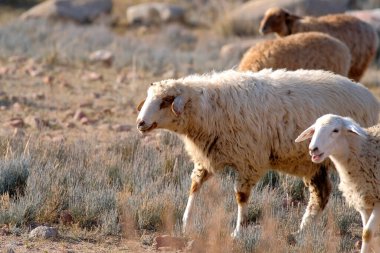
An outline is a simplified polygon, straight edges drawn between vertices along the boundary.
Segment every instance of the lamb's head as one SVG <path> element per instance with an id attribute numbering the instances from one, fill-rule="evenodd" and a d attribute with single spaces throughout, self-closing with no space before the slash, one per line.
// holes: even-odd
<path id="1" fill-rule="evenodd" d="M 276 33 L 280 36 L 286 36 L 290 34 L 291 33 L 290 26 L 291 26 L 293 21 L 298 19 L 301 18 L 297 16 L 290 13 L 286 10 L 281 8 L 274 7 L 272 8 L 271 8 L 266 11 L 264 16 L 260 23 L 260 25 L 259 32 L 264 35 L 265 34 L 272 33 L 272 32 Z"/>
<path id="2" fill-rule="evenodd" d="M 152 83 L 148 90 L 146 99 L 139 104 L 137 108 L 139 112 L 137 119 L 137 127 L 140 132 L 145 133 L 157 128 L 161 128 L 170 130 L 177 131 L 180 125 L 183 120 L 182 116 L 185 106 L 189 101 L 188 94 L 184 92 L 184 88 L 180 81 L 174 80 L 165 80 L 160 82 Z"/>
<path id="3" fill-rule="evenodd" d="M 295 142 L 300 142 L 311 138 L 311 141 L 309 145 L 309 153 L 313 162 L 316 163 L 321 163 L 329 156 L 340 155 L 347 152 L 348 147 L 347 142 L 347 138 L 350 138 L 350 135 L 354 135 L 366 138 L 366 131 L 350 118 L 331 114 L 326 114 L 317 119 L 315 123 L 304 131 L 296 138 Z"/>

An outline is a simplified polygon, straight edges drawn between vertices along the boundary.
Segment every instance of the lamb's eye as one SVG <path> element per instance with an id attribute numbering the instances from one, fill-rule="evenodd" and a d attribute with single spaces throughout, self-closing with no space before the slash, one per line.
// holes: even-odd
<path id="1" fill-rule="evenodd" d="M 161 103 L 160 105 L 160 109 L 165 108 L 170 106 L 174 100 L 175 97 L 173 96 L 170 96 L 163 98 Z"/>
<path id="2" fill-rule="evenodd" d="M 333 131 L 334 133 L 338 133 L 340 131 L 338 129 L 334 129 Z"/>

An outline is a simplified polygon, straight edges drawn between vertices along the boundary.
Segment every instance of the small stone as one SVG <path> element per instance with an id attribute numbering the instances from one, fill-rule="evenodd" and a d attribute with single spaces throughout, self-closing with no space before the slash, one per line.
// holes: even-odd
<path id="1" fill-rule="evenodd" d="M 51 238 L 55 238 L 58 236 L 58 232 L 57 228 L 45 226 L 38 226 L 29 233 L 29 238 L 45 238 L 43 239 Z"/>
<path id="2" fill-rule="evenodd" d="M 85 73 L 82 77 L 82 80 L 87 81 L 96 81 L 103 80 L 103 76 L 101 74 L 94 72 L 87 72 L 89 73 Z"/>
<path id="3" fill-rule="evenodd" d="M 80 123 L 84 125 L 89 125 L 93 123 L 90 119 L 86 117 L 82 117 L 80 120 Z"/>
<path id="4" fill-rule="evenodd" d="M 112 64 L 113 60 L 114 56 L 113 56 L 112 52 L 105 50 L 97 50 L 90 54 L 89 57 L 90 61 L 95 62 L 100 62 L 107 66 L 113 65 Z"/>
<path id="5" fill-rule="evenodd" d="M 24 126 L 24 122 L 22 118 L 12 118 L 8 123 L 9 126 L 16 128 L 20 128 Z"/>
<path id="6" fill-rule="evenodd" d="M 355 243 L 355 247 L 354 245 L 355 249 L 360 250 L 361 249 L 362 241 L 361 240 L 357 240 Z"/>
<path id="7" fill-rule="evenodd" d="M 0 75 L 5 75 L 9 73 L 9 68 L 7 67 L 0 67 Z"/>
<path id="8" fill-rule="evenodd" d="M 86 115 L 82 110 L 78 109 L 74 114 L 73 119 L 78 121 L 85 117 L 86 117 Z"/>
<path id="9" fill-rule="evenodd" d="M 49 76 L 45 76 L 43 79 L 43 83 L 47 84 L 48 85 L 52 85 L 54 78 L 52 76 L 48 75 Z"/>

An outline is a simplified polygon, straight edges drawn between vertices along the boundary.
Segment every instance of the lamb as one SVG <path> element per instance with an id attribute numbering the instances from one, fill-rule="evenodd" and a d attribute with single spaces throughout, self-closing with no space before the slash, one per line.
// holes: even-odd
<path id="1" fill-rule="evenodd" d="M 232 235 L 236 237 L 241 233 L 242 227 L 247 221 L 248 209 L 247 205 L 252 187 L 271 168 L 302 177 L 309 188 L 310 199 L 301 223 L 301 229 L 316 217 L 326 206 L 331 188 L 327 173 L 327 163 L 315 164 L 309 161 L 305 145 L 295 145 L 294 140 L 298 133 L 313 122 L 315 118 L 330 112 L 351 116 L 366 126 L 373 125 L 378 121 L 379 107 L 378 102 L 368 89 L 344 77 L 320 70 L 302 70 L 292 71 L 264 69 L 258 72 L 241 72 L 231 70 L 203 75 L 191 75 L 177 80 L 171 79 L 152 83 L 147 92 L 147 98 L 138 107 L 137 128 L 142 134 L 158 128 L 171 131 L 179 135 L 184 142 L 187 152 L 195 165 L 191 176 L 192 182 L 188 201 L 183 218 L 183 228 L 185 232 L 190 219 L 194 201 L 203 183 L 228 165 L 234 168 L 236 172 L 235 193 L 238 206 L 237 225 Z"/>
<path id="2" fill-rule="evenodd" d="M 347 77 L 351 62 L 351 54 L 346 45 L 337 39 L 323 33 L 315 32 L 304 33 L 296 34 L 281 38 L 259 42 L 248 50 L 243 57 L 237 70 L 243 71 L 250 70 L 255 72 L 265 68 L 279 69 L 284 68 L 288 70 L 307 69 L 319 69 L 331 71 Z"/>
<path id="3" fill-rule="evenodd" d="M 260 23 L 260 33 L 265 34 L 274 32 L 281 37 L 304 32 L 317 31 L 326 33 L 340 40 L 347 45 L 351 52 L 352 60 L 348 76 L 355 81 L 359 81 L 368 66 L 374 57 L 377 47 L 377 37 L 376 32 L 371 25 L 352 16 L 351 15 L 339 14 L 328 15 L 319 17 L 312 17 L 308 16 L 302 17 L 294 15 L 283 9 L 279 8 L 269 8 Z"/>
<path id="4" fill-rule="evenodd" d="M 360 212 L 363 224 L 362 244 L 361 253 L 369 252 L 371 247 L 375 252 L 380 252 L 380 247 L 376 244 L 372 238 L 376 231 L 380 222 L 380 124 L 366 129 L 364 129 L 350 118 L 331 114 L 327 114 L 317 119 L 315 123 L 300 134 L 295 141 L 298 142 L 311 138 L 309 149 L 310 154 L 314 163 L 322 163 L 328 156 L 334 164 L 338 172 L 341 181 L 339 187 L 348 203 Z"/>

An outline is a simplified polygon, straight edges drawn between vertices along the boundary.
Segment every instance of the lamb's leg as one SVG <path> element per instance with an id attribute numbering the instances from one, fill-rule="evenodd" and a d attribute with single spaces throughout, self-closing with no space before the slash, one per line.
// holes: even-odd
<path id="1" fill-rule="evenodd" d="M 325 165 L 322 165 L 316 174 L 311 177 L 311 179 L 303 179 L 310 192 L 310 196 L 308 204 L 305 212 L 302 219 L 299 232 L 303 230 L 308 224 L 318 216 L 325 207 L 328 201 L 331 190 L 331 184 L 328 177 L 327 168 Z"/>
<path id="2" fill-rule="evenodd" d="M 363 229 L 361 253 L 366 253 L 370 252 L 371 246 L 375 246 L 373 249 L 376 253 L 378 252 L 378 247 L 374 245 L 372 244 L 372 240 L 379 224 L 380 220 L 380 204 L 375 204 L 375 205 L 371 214 L 366 224 Z"/>
<path id="3" fill-rule="evenodd" d="M 231 236 L 235 238 L 239 237 L 242 230 L 242 226 L 246 225 L 248 216 L 248 203 L 251 192 L 252 187 L 253 187 L 258 179 L 258 178 L 255 179 L 251 177 L 244 177 L 238 174 L 235 183 L 235 187 L 234 187 L 236 199 L 238 206 L 238 210 L 237 221 L 235 229 Z"/>
<path id="4" fill-rule="evenodd" d="M 191 186 L 188 200 L 186 208 L 183 217 L 183 233 L 185 233 L 191 217 L 195 197 L 199 194 L 199 191 L 203 183 L 207 180 L 213 175 L 209 172 L 203 167 L 199 164 L 196 164 L 192 172 L 191 176 L 192 182 Z"/>

